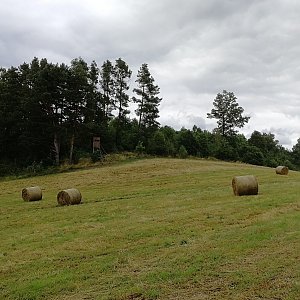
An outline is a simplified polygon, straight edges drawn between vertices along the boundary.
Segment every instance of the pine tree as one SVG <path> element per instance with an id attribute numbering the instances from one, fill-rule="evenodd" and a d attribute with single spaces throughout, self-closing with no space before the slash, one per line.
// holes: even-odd
<path id="1" fill-rule="evenodd" d="M 138 72 L 137 79 L 136 81 L 139 86 L 132 91 L 138 96 L 132 98 L 134 103 L 137 103 L 138 107 L 136 110 L 136 113 L 139 118 L 139 127 L 144 129 L 148 128 L 155 129 L 159 126 L 159 122 L 156 120 L 159 116 L 159 112 L 158 107 L 162 99 L 158 97 L 160 90 L 158 86 L 154 84 L 154 79 L 150 73 L 147 64 L 142 64 Z"/>
<path id="2" fill-rule="evenodd" d="M 49 154 L 53 151 L 55 164 L 59 165 L 60 159 L 61 138 L 64 131 L 64 124 L 65 120 L 64 109 L 66 93 L 66 84 L 68 68 L 65 64 L 60 65 L 56 64 L 48 63 L 45 58 L 40 61 L 36 58 L 34 58 L 30 65 L 30 86 L 32 86 L 32 98 L 34 102 L 39 104 L 43 118 L 43 123 L 39 124 L 39 127 L 47 129 L 49 131 L 49 135 L 54 140 Z M 45 134 L 41 136 L 49 136 Z"/>
<path id="3" fill-rule="evenodd" d="M 213 103 L 214 107 L 211 111 L 211 113 L 207 113 L 207 118 L 214 118 L 218 120 L 217 123 L 218 127 L 217 127 L 216 131 L 221 133 L 223 137 L 224 136 L 228 136 L 236 134 L 237 132 L 234 127 L 242 128 L 249 120 L 251 118 L 248 116 L 243 117 L 242 114 L 244 110 L 236 101 L 236 97 L 233 92 L 228 92 L 224 89 L 223 93 L 218 93 Z"/>
<path id="4" fill-rule="evenodd" d="M 70 149 L 69 160 L 71 164 L 73 161 L 73 155 L 75 140 L 76 135 L 80 126 L 83 122 L 86 103 L 89 90 L 88 78 L 89 76 L 88 71 L 89 73 L 88 67 L 86 63 L 82 58 L 78 58 L 71 61 L 71 65 L 69 69 L 68 75 L 67 86 L 67 93 L 65 109 L 66 123 L 68 130 L 69 128 L 70 144 Z"/>
<path id="5" fill-rule="evenodd" d="M 86 105 L 84 115 L 84 123 L 87 124 L 94 122 L 96 122 L 98 109 L 98 104 L 100 96 L 100 93 L 98 88 L 99 78 L 99 70 L 97 65 L 95 61 L 93 61 L 90 66 L 88 72 L 88 84 L 87 88 L 88 92 L 86 98 Z"/>
<path id="6" fill-rule="evenodd" d="M 117 117 L 116 130 L 116 146 L 118 147 L 121 143 L 120 138 L 121 140 L 121 135 L 122 127 L 126 126 L 127 121 L 127 117 L 130 112 L 128 109 L 130 100 L 127 92 L 129 88 L 129 82 L 132 72 L 126 62 L 120 58 L 116 60 L 115 65 L 113 69 L 114 95 L 114 103 L 118 113 Z"/>
<path id="7" fill-rule="evenodd" d="M 100 87 L 102 91 L 102 96 L 101 100 L 102 108 L 104 112 L 104 116 L 107 120 L 111 118 L 114 107 L 115 109 L 113 95 L 114 97 L 114 84 L 113 71 L 113 67 L 112 63 L 108 60 L 106 60 L 101 67 L 100 72 L 100 80 L 99 78 Z"/>

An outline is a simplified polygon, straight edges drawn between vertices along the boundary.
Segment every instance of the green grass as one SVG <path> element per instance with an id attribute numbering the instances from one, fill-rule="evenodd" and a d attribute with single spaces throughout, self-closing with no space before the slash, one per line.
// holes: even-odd
<path id="1" fill-rule="evenodd" d="M 276 175 L 274 169 L 220 161 L 165 159 L 144 159 L 131 162 L 60 174 L 5 181 L 0 182 L 0 220 L 1 232 L 0 255 L 0 299 L 121 299 L 125 300 L 160 299 L 299 299 L 300 291 L 300 202 L 299 198 L 300 184 L 300 173 L 290 171 L 288 176 Z M 235 197 L 230 184 L 234 175 L 256 175 L 259 182 L 259 194 L 254 196 Z M 73 187 L 78 188 L 83 196 L 83 204 L 65 207 L 57 207 L 56 196 L 58 191 Z M 25 203 L 21 198 L 22 188 L 39 184 L 43 190 L 43 201 Z"/>

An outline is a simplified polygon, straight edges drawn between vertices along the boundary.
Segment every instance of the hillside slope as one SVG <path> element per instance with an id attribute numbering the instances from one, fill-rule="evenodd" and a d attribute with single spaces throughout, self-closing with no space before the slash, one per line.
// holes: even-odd
<path id="1" fill-rule="evenodd" d="M 117 165 L 67 173 L 0 182 L 0 219 L 1 233 L 0 256 L 0 299 L 9 299 L 286 299 L 299 299 L 300 219 L 300 172 L 291 172 L 286 176 L 275 175 L 274 169 L 235 163 L 200 160 L 158 159 L 136 161 Z M 231 185 L 232 176 L 254 174 L 259 182 L 259 195 L 238 197 L 234 196 Z M 59 191 L 71 187 L 79 189 L 83 197 L 82 205 L 57 207 L 56 196 Z M 35 202 L 23 202 L 20 193 L 25 186 L 42 186 L 43 200 Z"/>

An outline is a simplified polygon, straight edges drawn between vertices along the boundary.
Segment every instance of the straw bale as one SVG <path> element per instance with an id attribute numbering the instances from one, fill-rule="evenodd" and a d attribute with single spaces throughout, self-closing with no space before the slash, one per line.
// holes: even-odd
<path id="1" fill-rule="evenodd" d="M 42 191 L 40 187 L 39 186 L 35 186 L 33 187 L 29 187 L 22 189 L 22 197 L 24 201 L 38 201 L 42 199 Z"/>
<path id="2" fill-rule="evenodd" d="M 251 175 L 248 175 L 244 176 L 235 176 L 232 180 L 232 185 L 233 191 L 236 196 L 251 195 L 257 195 L 258 193 L 258 182 L 255 176 Z"/>
<path id="3" fill-rule="evenodd" d="M 71 205 L 78 204 L 80 203 L 82 198 L 81 194 L 77 189 L 73 188 L 69 189 L 63 190 L 58 193 L 57 198 L 58 204 L 62 206 L 65 205 Z"/>
<path id="4" fill-rule="evenodd" d="M 288 167 L 284 166 L 277 166 L 275 170 L 276 174 L 283 175 L 288 175 L 289 169 Z"/>

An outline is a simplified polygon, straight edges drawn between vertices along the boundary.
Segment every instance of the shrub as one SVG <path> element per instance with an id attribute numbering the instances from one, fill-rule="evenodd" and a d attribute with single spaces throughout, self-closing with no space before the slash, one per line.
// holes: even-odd
<path id="1" fill-rule="evenodd" d="M 135 153 L 136 152 L 139 154 L 143 154 L 145 151 L 145 146 L 144 146 L 142 141 L 139 141 L 135 149 Z"/>
<path id="2" fill-rule="evenodd" d="M 103 159 L 103 153 L 99 150 L 97 150 L 90 154 L 90 157 L 93 163 L 94 163 Z"/>
<path id="3" fill-rule="evenodd" d="M 184 159 L 188 157 L 188 153 L 186 149 L 183 145 L 181 145 L 178 151 L 178 154 L 179 158 Z"/>

